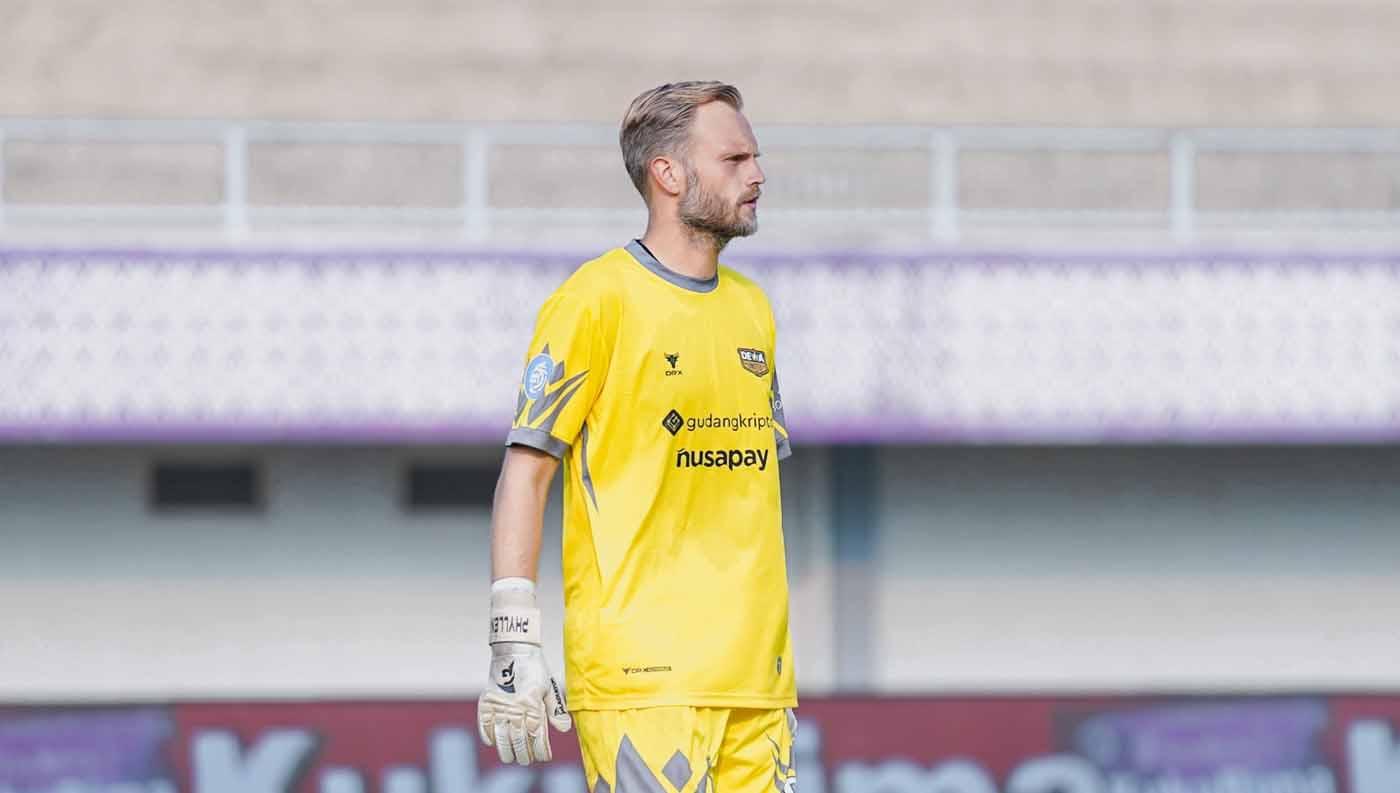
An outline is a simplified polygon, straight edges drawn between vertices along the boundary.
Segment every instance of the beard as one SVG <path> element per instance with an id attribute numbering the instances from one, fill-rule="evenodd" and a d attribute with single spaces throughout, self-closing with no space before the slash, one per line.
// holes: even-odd
<path id="1" fill-rule="evenodd" d="M 687 170 L 687 190 L 680 202 L 678 212 L 680 221 L 693 233 L 713 240 L 716 250 L 721 250 L 733 238 L 753 235 L 758 229 L 757 216 L 747 219 L 742 215 L 743 209 L 741 204 L 728 202 L 717 194 L 706 191 L 700 184 L 698 176 L 694 171 Z"/>

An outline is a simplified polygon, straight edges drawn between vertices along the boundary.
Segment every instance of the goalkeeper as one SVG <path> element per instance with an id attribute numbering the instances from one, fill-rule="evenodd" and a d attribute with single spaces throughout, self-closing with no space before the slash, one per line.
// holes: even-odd
<path id="1" fill-rule="evenodd" d="M 620 135 L 624 163 L 649 212 L 645 235 L 582 265 L 543 302 L 529 347 L 493 508 L 490 679 L 478 706 L 480 735 L 505 761 L 524 765 L 551 759 L 550 727 L 565 732 L 576 722 L 590 793 L 728 793 L 793 790 L 791 709 L 796 705 L 777 463 L 791 453 L 775 367 L 776 330 L 768 299 L 754 282 L 717 261 L 729 240 L 755 233 L 763 177 L 757 144 L 735 87 L 713 82 L 666 84 L 639 95 L 626 113 Z M 564 469 L 563 508 L 564 660 L 572 717 L 559 686 L 545 667 L 535 587 L 546 493 L 561 461 Z M 733 423 L 688 420 L 711 415 L 752 417 Z"/>

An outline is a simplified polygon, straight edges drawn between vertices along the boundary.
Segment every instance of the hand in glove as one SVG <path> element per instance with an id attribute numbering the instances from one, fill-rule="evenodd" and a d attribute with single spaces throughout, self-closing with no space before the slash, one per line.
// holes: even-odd
<path id="1" fill-rule="evenodd" d="M 540 621 L 532 582 L 525 579 L 504 579 L 495 583 L 492 593 L 490 642 L 492 650 L 490 681 L 478 704 L 478 726 L 481 739 L 488 746 L 496 746 L 502 762 L 526 766 L 534 762 L 548 762 L 552 757 L 549 738 L 549 725 L 562 732 L 570 731 L 572 724 L 560 687 L 549 671 L 541 649 Z"/>

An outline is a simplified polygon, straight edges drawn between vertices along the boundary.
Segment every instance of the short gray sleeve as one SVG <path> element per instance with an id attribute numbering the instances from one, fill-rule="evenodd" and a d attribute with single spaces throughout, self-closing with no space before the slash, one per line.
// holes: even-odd
<path id="1" fill-rule="evenodd" d="M 528 446 L 549 454 L 558 459 L 562 459 L 569 449 L 568 444 L 544 430 L 526 427 L 518 427 L 509 431 L 505 446 L 518 445 Z"/>

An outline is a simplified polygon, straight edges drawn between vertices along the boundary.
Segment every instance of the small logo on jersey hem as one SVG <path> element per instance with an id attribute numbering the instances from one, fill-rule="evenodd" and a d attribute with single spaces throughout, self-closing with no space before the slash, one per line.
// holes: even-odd
<path id="1" fill-rule="evenodd" d="M 765 376 L 770 371 L 764 351 L 750 348 L 738 348 L 737 352 L 742 366 L 747 371 L 759 377 Z"/>
<path id="2" fill-rule="evenodd" d="M 683 418 L 675 409 L 671 409 L 663 419 L 662 425 L 672 436 L 676 435 L 685 423 Z"/>
<path id="3" fill-rule="evenodd" d="M 630 667 L 625 666 L 621 668 L 625 675 L 649 673 L 671 672 L 673 667 L 669 666 Z"/>
<path id="4" fill-rule="evenodd" d="M 677 368 L 678 363 L 679 353 L 663 353 L 669 368 L 664 372 L 665 376 L 683 375 L 683 371 Z"/>

